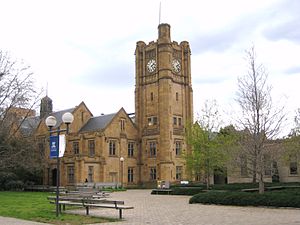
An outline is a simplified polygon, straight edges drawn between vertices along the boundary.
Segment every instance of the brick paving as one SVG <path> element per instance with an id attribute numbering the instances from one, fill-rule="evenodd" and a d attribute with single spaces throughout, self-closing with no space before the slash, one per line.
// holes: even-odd
<path id="1" fill-rule="evenodd" d="M 300 210 L 298 209 L 253 207 L 218 206 L 214 205 L 188 204 L 189 197 L 185 196 L 159 195 L 151 195 L 149 190 L 129 190 L 125 192 L 116 192 L 111 194 L 111 199 L 118 200 L 124 200 L 126 205 L 134 206 L 134 209 L 124 210 L 123 214 L 124 220 L 113 224 L 114 225 L 170 225 L 271 225 L 300 225 Z M 107 216 L 112 217 L 118 217 L 118 211 L 110 209 L 91 209 L 91 215 Z M 112 223 L 105 223 L 105 225 L 112 225 Z"/>
<path id="2" fill-rule="evenodd" d="M 129 190 L 125 192 L 118 192 L 112 193 L 110 199 L 113 200 L 124 200 L 126 205 L 134 206 L 134 209 L 126 210 L 123 211 L 123 220 L 119 222 L 109 223 L 102 223 L 101 225 L 181 225 L 272 225 L 300 225 L 300 209 L 252 207 L 219 206 L 213 205 L 188 204 L 189 197 L 185 196 L 159 195 L 151 195 L 149 190 Z M 111 209 L 103 209 L 95 208 L 90 210 L 90 215 L 118 218 L 118 211 Z M 40 224 L 40 223 L 18 220 L 10 218 L 0 217 L 0 224 L 10 225 L 23 224 Z M 85 210 L 76 210 L 76 213 L 80 213 L 84 214 Z"/>

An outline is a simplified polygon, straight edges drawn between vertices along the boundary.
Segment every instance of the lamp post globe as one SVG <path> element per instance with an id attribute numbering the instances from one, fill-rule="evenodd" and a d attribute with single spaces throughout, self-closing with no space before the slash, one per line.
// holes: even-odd
<path id="1" fill-rule="evenodd" d="M 47 126 L 47 127 L 51 128 L 55 126 L 57 122 L 56 118 L 53 116 L 48 116 L 45 121 L 45 122 Z"/>
<path id="2" fill-rule="evenodd" d="M 120 157 L 120 161 L 123 162 L 124 161 L 124 157 Z"/>
<path id="3" fill-rule="evenodd" d="M 62 119 L 65 124 L 69 124 L 73 122 L 74 118 L 74 116 L 69 112 L 67 112 L 63 114 Z"/>

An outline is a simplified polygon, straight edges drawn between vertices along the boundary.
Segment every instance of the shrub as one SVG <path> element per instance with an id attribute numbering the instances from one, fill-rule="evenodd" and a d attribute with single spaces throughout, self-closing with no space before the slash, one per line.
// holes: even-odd
<path id="1" fill-rule="evenodd" d="M 5 190 L 18 191 L 23 190 L 24 188 L 24 183 L 22 181 L 18 180 L 10 180 L 12 181 L 8 181 L 5 185 L 4 184 Z"/>
<path id="2" fill-rule="evenodd" d="M 176 188 L 172 188 L 172 195 L 189 195 L 191 196 L 203 191 L 203 187 L 174 187 Z"/>
<path id="3" fill-rule="evenodd" d="M 264 194 L 243 192 L 223 192 L 211 191 L 204 193 L 199 193 L 193 196 L 189 201 L 192 205 L 193 203 L 212 204 L 231 205 L 244 206 L 263 206 L 286 207 L 295 207 L 300 208 L 300 189 L 296 189 L 288 192 L 284 191 L 265 192 Z"/>
<path id="4" fill-rule="evenodd" d="M 6 184 L 12 181 L 17 180 L 17 176 L 14 173 L 10 172 L 6 172 L 2 171 L 1 173 L 0 171 L 0 190 L 9 190 L 6 188 Z"/>

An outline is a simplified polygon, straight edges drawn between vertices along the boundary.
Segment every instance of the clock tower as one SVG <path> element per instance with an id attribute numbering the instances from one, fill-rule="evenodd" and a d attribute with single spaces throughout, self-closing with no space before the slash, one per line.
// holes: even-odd
<path id="1" fill-rule="evenodd" d="M 187 147 L 184 130 L 186 124 L 193 121 L 193 98 L 191 80 L 190 50 L 189 43 L 184 41 L 179 44 L 171 40 L 169 24 L 160 24 L 158 27 L 158 38 L 156 42 L 153 41 L 148 44 L 142 41 L 137 42 L 135 53 L 136 63 L 135 111 L 135 122 L 138 128 L 139 146 L 139 180 L 145 184 L 156 184 L 156 180 L 161 180 L 173 182 L 186 179 L 185 168 L 185 161 L 182 156 Z"/>

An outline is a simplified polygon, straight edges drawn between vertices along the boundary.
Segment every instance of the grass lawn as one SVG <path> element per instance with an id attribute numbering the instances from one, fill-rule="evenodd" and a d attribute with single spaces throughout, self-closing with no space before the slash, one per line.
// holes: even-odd
<path id="1" fill-rule="evenodd" d="M 64 213 L 57 218 L 54 204 L 50 204 L 46 197 L 51 194 L 43 192 L 0 192 L 0 216 L 17 218 L 21 219 L 47 223 L 63 225 L 64 224 L 72 224 L 76 225 L 109 222 L 118 221 L 118 219 L 110 218 L 105 218 L 88 216 L 80 215 L 68 214 Z"/>

